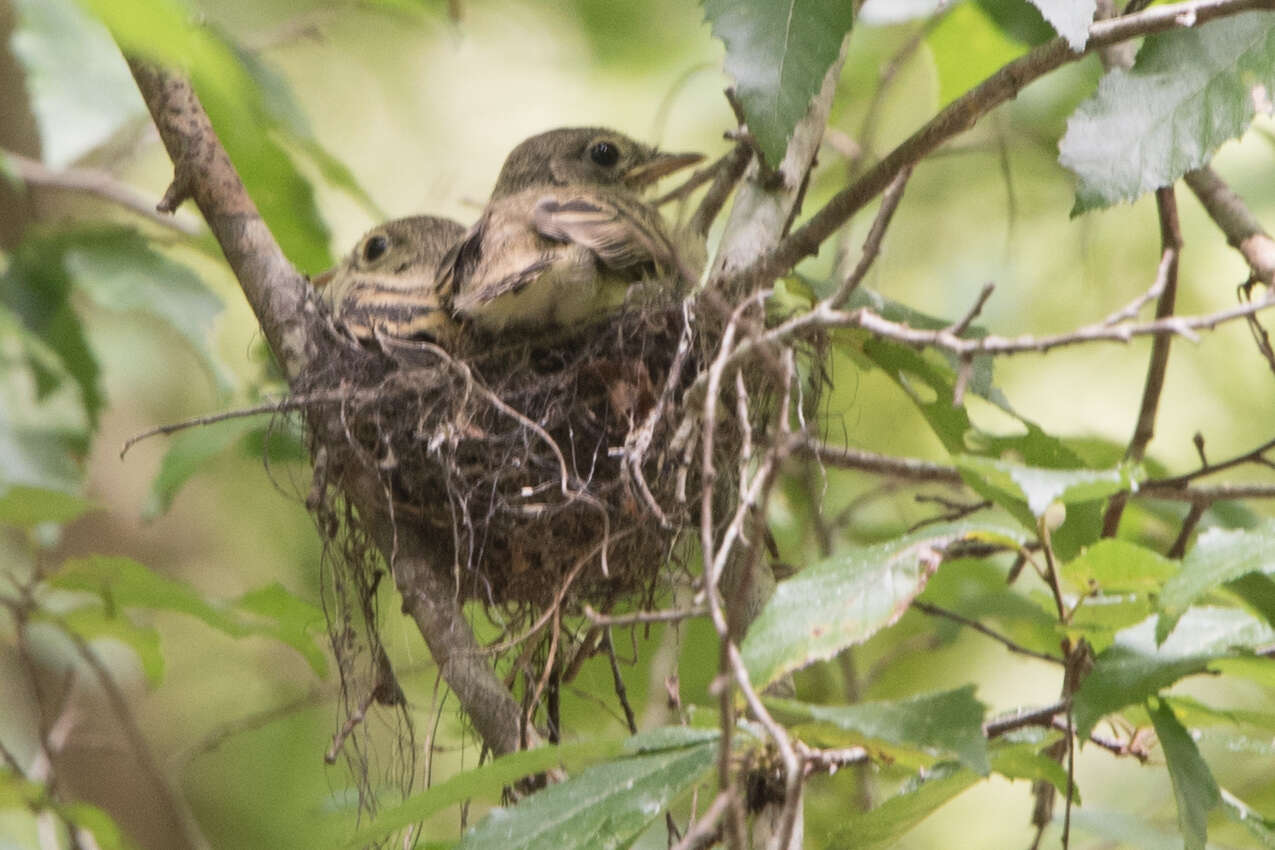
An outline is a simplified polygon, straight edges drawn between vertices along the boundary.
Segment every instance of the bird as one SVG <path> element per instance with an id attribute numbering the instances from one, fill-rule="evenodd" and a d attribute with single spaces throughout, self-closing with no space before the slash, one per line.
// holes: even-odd
<path id="1" fill-rule="evenodd" d="M 569 327 L 621 307 L 630 284 L 677 273 L 690 280 L 695 274 L 683 261 L 656 208 L 642 200 L 640 192 L 664 176 L 701 160 L 701 154 L 668 154 L 604 127 L 557 128 L 528 138 L 513 149 L 506 158 L 483 214 L 442 259 L 437 287 L 442 301 L 450 303 L 455 315 L 488 332 Z"/>
<path id="2" fill-rule="evenodd" d="M 312 283 L 337 319 L 359 340 L 367 342 L 379 336 L 400 340 L 433 342 L 447 348 L 457 338 L 459 327 L 441 302 L 435 284 L 439 263 L 448 251 L 466 232 L 462 223 L 425 214 L 388 221 L 366 232 L 352 251 L 339 264 L 314 278 Z"/>

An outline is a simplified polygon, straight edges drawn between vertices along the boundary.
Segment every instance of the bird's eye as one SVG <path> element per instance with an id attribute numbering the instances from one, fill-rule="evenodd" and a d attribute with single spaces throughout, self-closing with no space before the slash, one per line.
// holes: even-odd
<path id="1" fill-rule="evenodd" d="M 368 262 L 372 262 L 383 256 L 387 251 L 389 247 L 388 239 L 384 236 L 379 234 L 371 237 L 365 242 L 363 252 L 363 259 Z"/>
<path id="2" fill-rule="evenodd" d="M 617 146 L 610 142 L 601 141 L 596 143 L 590 148 L 589 153 L 592 160 L 597 164 L 604 167 L 613 167 L 618 161 L 620 152 Z"/>

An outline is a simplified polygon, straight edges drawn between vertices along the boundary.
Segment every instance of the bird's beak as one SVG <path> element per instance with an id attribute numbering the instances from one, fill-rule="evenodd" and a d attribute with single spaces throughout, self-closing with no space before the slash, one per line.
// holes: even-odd
<path id="1" fill-rule="evenodd" d="M 694 153 L 675 154 L 671 153 L 657 153 L 653 158 L 628 170 L 623 177 L 623 182 L 632 188 L 642 188 L 669 174 L 699 162 L 704 158 L 702 154 Z"/>

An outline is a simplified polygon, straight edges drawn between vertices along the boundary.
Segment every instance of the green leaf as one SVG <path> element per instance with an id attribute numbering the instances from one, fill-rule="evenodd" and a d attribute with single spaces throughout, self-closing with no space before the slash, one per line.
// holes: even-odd
<path id="1" fill-rule="evenodd" d="M 1088 592 L 1095 589 L 1107 594 L 1158 592 L 1165 581 L 1176 574 L 1180 568 L 1177 563 L 1146 547 L 1121 539 L 1103 539 L 1086 549 L 1076 558 L 1064 565 L 1061 572 L 1063 579 L 1079 592 Z"/>
<path id="2" fill-rule="evenodd" d="M 1220 802 L 1219 789 L 1208 767 L 1186 728 L 1182 726 L 1167 703 L 1160 701 L 1157 707 L 1149 710 L 1166 762 L 1177 802 L 1179 826 L 1185 841 L 1185 850 L 1204 850 L 1207 836 L 1207 813 Z"/>
<path id="3" fill-rule="evenodd" d="M 1275 580 L 1262 573 L 1250 573 L 1226 583 L 1226 587 L 1240 598 L 1255 612 L 1265 619 L 1268 624 L 1275 626 Z"/>
<path id="4" fill-rule="evenodd" d="M 1079 735 L 1086 737 L 1102 716 L 1153 695 L 1186 676 L 1206 671 L 1218 660 L 1230 657 L 1244 660 L 1247 647 L 1260 646 L 1275 640 L 1275 631 L 1245 612 L 1227 608 L 1193 608 L 1183 617 L 1177 630 L 1162 644 L 1156 643 L 1154 617 L 1117 634 L 1113 645 L 1097 656 L 1094 667 L 1077 692 L 1074 705 L 1074 716 Z"/>
<path id="5" fill-rule="evenodd" d="M 1089 28 L 1093 20 L 1097 5 L 1096 0 L 1031 0 L 1058 34 L 1065 39 L 1073 50 L 1082 51 L 1088 39 Z"/>
<path id="6" fill-rule="evenodd" d="M 899 838 L 943 805 L 980 780 L 976 773 L 954 763 L 942 763 L 931 770 L 926 771 L 897 794 L 866 813 L 849 816 L 847 825 L 834 836 L 829 846 L 852 847 L 856 850 L 875 850 L 896 847 Z"/>
<path id="7" fill-rule="evenodd" d="M 99 510 L 100 506 L 74 495 L 62 491 L 26 486 L 5 487 L 0 479 L 0 524 L 26 529 L 48 522 L 62 524 L 71 522 L 86 513 Z"/>
<path id="8" fill-rule="evenodd" d="M 49 581 L 51 585 L 62 589 L 85 591 L 100 596 L 108 612 L 118 608 L 136 608 L 171 611 L 194 617 L 208 625 L 233 637 L 256 635 L 272 637 L 296 648 L 320 676 L 326 671 L 326 657 L 313 645 L 315 638 L 302 636 L 306 623 L 319 627 L 323 617 L 318 610 L 274 587 L 248 594 L 234 604 L 208 599 L 187 585 L 163 576 L 130 558 L 100 555 L 67 560 Z"/>
<path id="9" fill-rule="evenodd" d="M 741 643 L 741 652 L 751 680 L 759 690 L 790 671 L 833 656 L 897 621 L 941 563 L 943 549 L 959 540 L 988 540 L 1016 547 L 1025 539 L 1018 532 L 974 524 L 938 525 L 917 533 L 871 547 L 853 550 L 816 563 L 779 585 Z"/>
<path id="10" fill-rule="evenodd" d="M 187 73 L 221 141 L 259 211 L 289 258 L 305 272 L 317 272 L 334 264 L 328 246 L 329 233 L 317 211 L 314 191 L 271 132 L 280 126 L 253 75 L 244 66 L 232 46 L 209 29 L 192 24 L 193 16 L 176 0 L 80 0 L 106 24 L 123 50 Z"/>
<path id="11" fill-rule="evenodd" d="M 780 163 L 796 124 L 804 117 L 826 74 L 839 55 L 842 43 L 853 23 L 853 4 L 837 0 L 702 0 L 713 34 L 726 45 L 725 69 L 735 79 L 735 89 L 746 116 L 749 130 L 770 166 L 775 167 Z"/>
<path id="12" fill-rule="evenodd" d="M 573 772 L 602 759 L 613 757 L 625 750 L 625 743 L 610 741 L 590 741 L 577 744 L 545 747 L 505 755 L 479 767 L 464 771 L 441 783 L 413 795 L 400 805 L 380 809 L 373 823 L 353 836 L 333 843 L 331 847 L 350 848 L 365 847 L 445 809 L 472 799 L 499 801 L 506 787 L 524 777 L 561 767 Z"/>
<path id="13" fill-rule="evenodd" d="M 1039 518 L 1056 501 L 1069 504 L 1092 501 L 1132 487 L 1135 479 L 1132 469 L 1126 466 L 1105 470 L 1073 469 L 1050 469 L 1030 466 L 984 457 L 966 455 L 954 459 L 966 480 L 1007 508 L 1018 502 L 1025 503 L 1032 516 Z"/>
<path id="14" fill-rule="evenodd" d="M 1166 582 L 1159 600 L 1162 617 L 1157 629 L 1157 639 L 1161 641 L 1168 637 L 1180 617 L 1196 600 L 1218 585 L 1254 572 L 1275 573 L 1275 520 L 1268 520 L 1257 528 L 1250 530 L 1211 529 L 1201 534 L 1192 550 L 1184 557 L 1180 571 Z"/>
<path id="15" fill-rule="evenodd" d="M 180 489 L 198 472 L 257 427 L 259 419 L 255 417 L 243 417 L 188 429 L 174 437 L 161 462 L 160 468 L 153 481 L 142 513 L 145 518 L 152 519 L 167 512 Z"/>
<path id="16" fill-rule="evenodd" d="M 22 65 L 32 108 L 39 129 L 43 162 L 56 169 L 65 168 L 104 142 L 127 123 L 144 119 L 147 113 L 131 75 L 108 33 L 99 23 L 84 15 L 73 0 L 16 0 L 17 23 L 11 42 L 15 54 Z"/>
<path id="17" fill-rule="evenodd" d="M 883 26 L 901 23 L 937 14 L 945 4 L 947 0 L 865 0 L 859 11 L 859 24 L 870 26 Z"/>
<path id="18" fill-rule="evenodd" d="M 138 312 L 155 317 L 174 329 L 190 344 L 223 390 L 229 386 L 228 373 L 210 348 L 209 338 L 214 320 L 223 311 L 223 303 L 193 270 L 156 252 L 139 233 L 124 227 L 78 232 L 68 244 L 64 256 L 65 267 L 76 287 L 87 293 L 100 306 L 110 310 Z"/>
<path id="19" fill-rule="evenodd" d="M 105 638 L 118 641 L 129 647 L 137 656 L 144 675 L 149 685 L 156 686 L 162 681 L 164 673 L 164 661 L 160 649 L 160 636 L 154 628 L 136 625 L 116 612 L 109 612 L 101 608 L 80 608 L 59 617 L 52 617 L 48 619 L 64 630 L 79 635 L 89 642 Z"/>
<path id="20" fill-rule="evenodd" d="M 96 846 L 106 850 L 131 850 L 137 846 L 120 828 L 106 811 L 88 802 L 57 803 L 54 808 L 65 821 L 91 833 Z"/>
<path id="21" fill-rule="evenodd" d="M 1275 90 L 1275 16 L 1256 11 L 1147 37 L 1132 70 L 1114 69 L 1103 78 L 1096 93 L 1073 113 L 1060 146 L 1060 162 L 1078 177 L 1074 214 L 1136 198 L 1157 188 L 1169 185 L 1188 171 L 1206 165 L 1219 145 L 1244 133 L 1255 115 L 1253 89 Z"/>
<path id="22" fill-rule="evenodd" d="M 672 749 L 621 759 L 592 767 L 565 781 L 534 794 L 515 807 L 495 809 L 463 836 L 459 846 L 463 850 L 507 850 L 511 847 L 552 850 L 591 850 L 598 847 L 626 847 L 676 798 L 704 778 L 716 760 L 716 743 L 701 743 L 689 747 Z"/>
<path id="23" fill-rule="evenodd" d="M 1010 779 L 1025 779 L 1031 781 L 1045 781 L 1053 785 L 1060 795 L 1066 795 L 1068 782 L 1066 771 L 1059 762 L 1041 753 L 1043 744 L 1038 741 L 1012 741 L 1003 739 L 994 743 L 990 753 L 992 770 Z M 1076 805 L 1081 805 L 1078 790 L 1073 796 Z"/>
<path id="24" fill-rule="evenodd" d="M 982 729 L 985 706 L 974 698 L 974 684 L 941 693 L 922 695 L 898 701 L 866 702 L 845 706 L 822 706 L 781 699 L 772 699 L 765 701 L 777 718 L 788 724 L 815 724 L 815 735 L 822 726 L 850 735 L 834 735 L 838 745 L 848 745 L 881 742 L 938 757 L 956 757 L 962 764 L 981 775 L 989 773 L 987 745 Z"/>
<path id="25" fill-rule="evenodd" d="M 1155 828 L 1144 814 L 1134 814 L 1091 808 L 1073 808 L 1071 815 L 1073 828 L 1102 840 L 1102 842 L 1087 846 L 1134 848 L 1138 850 L 1183 850 L 1181 836 Z"/>
<path id="26" fill-rule="evenodd" d="M 1041 44 L 1053 38 L 1054 30 L 1045 20 L 1038 9 L 1025 0 L 977 0 L 977 4 L 988 17 L 1009 37 L 1023 44 L 1033 46 Z"/>

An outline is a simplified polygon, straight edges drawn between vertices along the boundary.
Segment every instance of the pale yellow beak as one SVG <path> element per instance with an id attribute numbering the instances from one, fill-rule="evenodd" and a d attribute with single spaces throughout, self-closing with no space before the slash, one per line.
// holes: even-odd
<path id="1" fill-rule="evenodd" d="M 653 158 L 628 170 L 623 177 L 623 182 L 633 188 L 642 188 L 674 172 L 699 162 L 704 158 L 702 154 L 694 153 L 675 154 L 671 153 L 657 153 Z"/>

